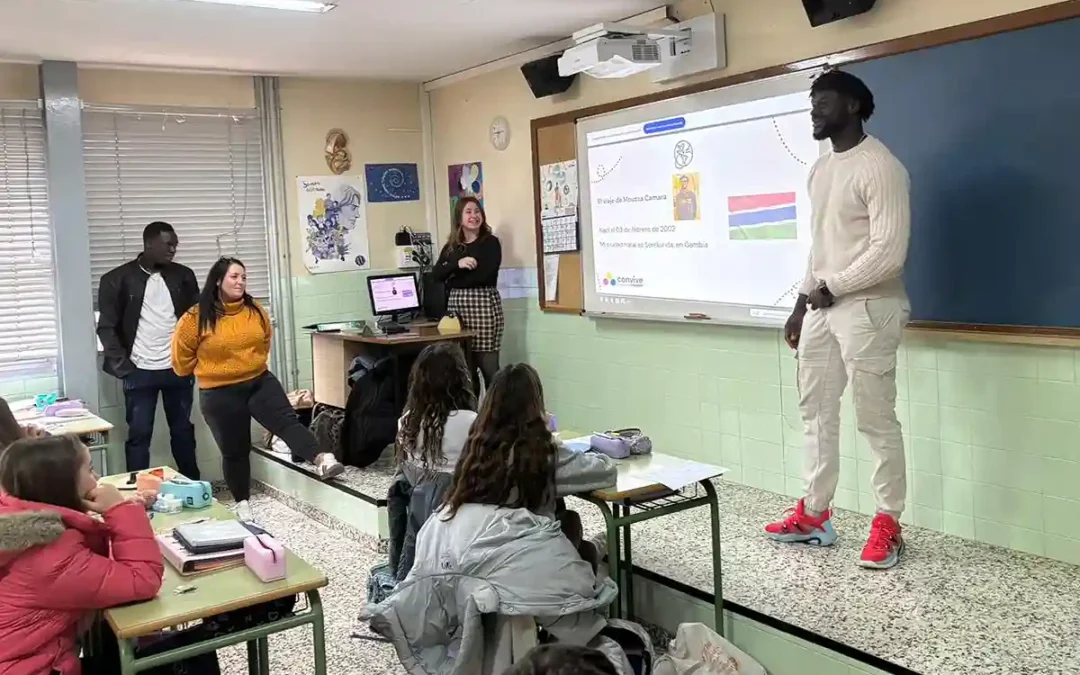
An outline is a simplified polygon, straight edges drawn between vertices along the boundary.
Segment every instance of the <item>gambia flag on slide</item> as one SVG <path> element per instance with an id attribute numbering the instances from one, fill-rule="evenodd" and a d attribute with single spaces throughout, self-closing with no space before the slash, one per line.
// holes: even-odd
<path id="1" fill-rule="evenodd" d="M 797 240 L 796 199 L 796 192 L 777 193 L 731 196 L 728 199 L 728 208 L 729 240 Z"/>

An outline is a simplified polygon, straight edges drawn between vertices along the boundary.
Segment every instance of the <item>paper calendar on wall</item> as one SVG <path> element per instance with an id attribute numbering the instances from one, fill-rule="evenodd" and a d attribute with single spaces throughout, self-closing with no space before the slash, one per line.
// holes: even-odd
<path id="1" fill-rule="evenodd" d="M 576 159 L 540 166 L 541 221 L 543 240 L 543 251 L 547 254 L 579 251 L 580 247 L 578 223 L 578 197 L 577 164 Z"/>

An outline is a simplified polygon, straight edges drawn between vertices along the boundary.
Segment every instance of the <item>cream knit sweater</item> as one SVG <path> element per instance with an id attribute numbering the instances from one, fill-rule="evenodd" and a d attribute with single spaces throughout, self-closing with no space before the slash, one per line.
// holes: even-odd
<path id="1" fill-rule="evenodd" d="M 818 159 L 811 170 L 808 184 L 811 207 L 812 246 L 807 273 L 799 292 L 807 294 L 823 281 L 835 296 L 881 297 L 905 294 L 902 275 L 907 255 L 910 232 L 909 176 L 905 168 L 886 146 L 874 137 L 868 136 L 860 144 L 845 152 L 829 152 Z"/>

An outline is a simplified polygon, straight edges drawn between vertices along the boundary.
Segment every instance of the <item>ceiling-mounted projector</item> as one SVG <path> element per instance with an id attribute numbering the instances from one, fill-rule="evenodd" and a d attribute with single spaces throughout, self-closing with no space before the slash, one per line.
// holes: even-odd
<path id="1" fill-rule="evenodd" d="M 577 34 L 575 34 L 575 45 L 566 50 L 558 62 L 560 75 L 565 77 L 580 73 L 599 78 L 615 78 L 626 77 L 659 66 L 662 62 L 659 43 L 654 39 L 642 36 L 611 34 L 580 42 L 576 40 Z"/>
<path id="2" fill-rule="evenodd" d="M 653 28 L 614 23 L 600 23 L 572 34 L 573 46 L 566 49 L 558 61 L 559 76 L 567 77 L 581 73 L 598 78 L 620 78 L 655 69 L 653 81 L 666 81 L 726 66 L 723 15 L 709 14 L 666 28 Z"/>

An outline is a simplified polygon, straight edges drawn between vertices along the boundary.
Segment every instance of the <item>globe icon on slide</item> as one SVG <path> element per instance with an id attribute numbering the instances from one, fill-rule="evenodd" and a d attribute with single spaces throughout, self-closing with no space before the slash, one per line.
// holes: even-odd
<path id="1" fill-rule="evenodd" d="M 690 142 L 685 140 L 681 140 L 675 145 L 674 152 L 674 161 L 676 169 L 681 170 L 688 166 L 692 162 L 694 154 L 693 148 Z"/>

